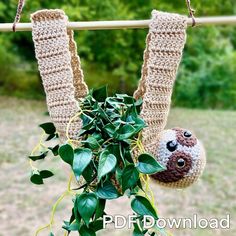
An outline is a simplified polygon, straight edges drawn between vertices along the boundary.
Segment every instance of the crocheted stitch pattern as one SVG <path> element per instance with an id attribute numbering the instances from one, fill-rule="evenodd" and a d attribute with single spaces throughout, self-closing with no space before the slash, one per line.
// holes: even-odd
<path id="1" fill-rule="evenodd" d="M 171 102 L 171 96 L 178 67 L 181 59 L 186 37 L 187 17 L 182 16 L 175 14 L 165 13 L 154 10 L 152 13 L 152 17 L 146 41 L 146 48 L 144 54 L 144 61 L 142 69 L 142 77 L 137 90 L 133 96 L 137 99 L 143 97 L 143 102 L 141 115 L 148 126 L 142 133 L 142 140 L 145 150 L 155 156 L 160 163 L 168 169 L 152 176 L 159 184 L 171 187 L 186 187 L 195 181 L 201 173 L 205 164 L 205 157 L 204 150 L 200 142 L 188 131 L 178 128 L 163 131 L 166 124 Z M 33 37 L 38 64 L 46 94 L 49 113 L 61 140 L 64 141 L 68 138 L 78 140 L 78 133 L 81 128 L 81 119 L 78 117 L 71 122 L 67 135 L 66 131 L 71 119 L 79 110 L 79 106 L 77 101 L 83 98 L 87 94 L 88 90 L 83 78 L 83 73 L 81 67 L 80 59 L 77 54 L 77 48 L 73 38 L 73 32 L 67 29 L 67 25 L 68 19 L 62 10 L 43 10 L 35 13 L 31 16 L 33 27 Z M 167 144 L 170 140 L 176 142 L 171 146 L 167 149 Z M 135 149 L 132 155 L 137 156 L 141 150 Z M 180 162 L 185 166 L 178 166 Z M 173 148 L 177 142 L 176 150 Z"/>
<path id="2" fill-rule="evenodd" d="M 165 186 L 176 188 L 183 188 L 188 186 L 195 182 L 201 174 L 205 166 L 206 161 L 205 156 L 205 152 L 201 142 L 197 139 L 195 135 L 185 129 L 177 128 L 161 131 L 159 144 L 156 146 L 157 148 L 156 154 L 158 162 L 162 165 L 166 167 L 166 170 L 155 174 L 151 176 L 158 183 Z"/>
<path id="3" fill-rule="evenodd" d="M 145 150 L 155 156 L 160 163 L 167 169 L 151 176 L 158 183 L 165 186 L 177 188 L 183 188 L 188 186 L 197 180 L 204 168 L 205 164 L 205 154 L 203 146 L 197 138 L 188 131 L 184 129 L 177 128 L 170 130 L 164 130 L 166 124 L 171 103 L 171 97 L 178 68 L 181 60 L 182 54 L 186 39 L 187 17 L 176 14 L 160 12 L 153 9 L 151 22 L 149 26 L 149 32 L 146 39 L 146 48 L 144 52 L 144 62 L 142 68 L 142 76 L 137 89 L 134 94 L 135 99 L 142 98 L 143 102 L 141 113 L 142 118 L 146 121 L 147 127 L 142 132 L 142 140 Z"/>
<path id="4" fill-rule="evenodd" d="M 66 140 L 66 128 L 71 118 L 78 112 L 79 108 L 76 99 L 79 99 L 85 96 L 87 92 L 87 87 L 83 79 L 83 73 L 80 64 L 80 59 L 77 55 L 77 50 L 76 45 L 73 39 L 73 33 L 71 30 L 67 30 L 67 25 L 68 19 L 62 10 L 42 10 L 31 15 L 31 19 L 33 26 L 32 32 L 38 66 L 43 83 L 46 95 L 48 109 L 52 120 L 59 134 L 60 140 Z M 81 126 L 81 120 L 78 118 L 71 123 L 68 134 L 70 139 L 76 139 Z"/>
<path id="5" fill-rule="evenodd" d="M 165 128 L 171 102 L 171 96 L 179 64 L 181 60 L 183 50 L 186 38 L 187 17 L 175 14 L 160 12 L 153 10 L 152 13 L 152 19 L 149 28 L 149 32 L 146 39 L 146 48 L 144 54 L 144 62 L 142 68 L 142 76 L 137 90 L 135 91 L 134 96 L 137 99 L 141 97 L 143 98 L 143 102 L 141 114 L 142 117 L 145 121 L 148 127 L 143 130 L 142 135 L 142 140 L 146 150 L 154 155 L 156 155 L 160 132 Z"/>

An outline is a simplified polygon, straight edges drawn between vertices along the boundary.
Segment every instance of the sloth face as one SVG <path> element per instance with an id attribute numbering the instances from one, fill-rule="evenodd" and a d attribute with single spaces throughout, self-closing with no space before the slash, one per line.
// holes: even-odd
<path id="1" fill-rule="evenodd" d="M 165 130 L 161 133 L 157 153 L 157 161 L 167 169 L 163 171 L 150 176 L 160 184 L 170 187 L 182 188 L 186 187 L 190 185 L 198 179 L 204 168 L 205 164 L 205 154 L 204 149 L 202 145 L 198 139 L 189 131 L 185 129 L 177 128 L 172 128 L 174 129 Z"/>

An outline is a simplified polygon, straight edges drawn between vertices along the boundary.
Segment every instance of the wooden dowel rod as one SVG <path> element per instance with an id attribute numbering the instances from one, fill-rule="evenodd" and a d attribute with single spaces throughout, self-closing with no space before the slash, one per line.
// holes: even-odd
<path id="1" fill-rule="evenodd" d="M 76 22 L 69 22 L 68 24 L 68 28 L 75 30 L 99 30 L 114 29 L 143 28 L 147 28 L 150 22 L 150 20 L 119 20 L 117 21 L 98 21 Z M 197 26 L 204 25 L 236 25 L 236 16 L 218 16 L 214 17 L 202 17 L 196 18 L 196 24 Z M 16 24 L 16 31 L 31 31 L 32 27 L 31 23 L 20 23 Z M 12 31 L 12 23 L 0 23 L 0 32 L 5 32 Z M 188 20 L 188 25 L 191 26 L 192 24 L 192 20 L 190 17 Z"/>

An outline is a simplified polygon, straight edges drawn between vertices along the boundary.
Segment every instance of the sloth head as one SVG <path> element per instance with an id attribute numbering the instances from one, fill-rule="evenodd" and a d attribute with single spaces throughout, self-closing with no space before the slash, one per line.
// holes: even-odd
<path id="1" fill-rule="evenodd" d="M 172 128 L 174 129 L 164 130 L 160 135 L 160 141 L 158 146 L 157 155 L 157 159 L 160 164 L 167 169 L 152 175 L 151 177 L 156 180 L 160 184 L 169 187 L 184 188 L 190 185 L 198 179 L 202 172 L 206 163 L 206 159 L 204 149 L 200 141 L 189 131 L 185 129 L 179 128 Z"/>

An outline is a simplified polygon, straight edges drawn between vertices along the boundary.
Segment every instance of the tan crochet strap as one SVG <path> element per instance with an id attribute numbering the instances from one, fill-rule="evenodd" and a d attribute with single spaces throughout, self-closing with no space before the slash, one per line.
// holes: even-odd
<path id="1" fill-rule="evenodd" d="M 77 50 L 76 45 L 73 39 L 73 33 L 71 30 L 67 30 L 67 25 L 68 19 L 64 12 L 60 10 L 41 10 L 31 15 L 31 19 L 33 26 L 32 32 L 36 56 L 40 73 L 46 94 L 47 104 L 50 115 L 52 120 L 55 125 L 61 139 L 62 140 L 67 139 L 66 132 L 68 124 L 72 117 L 78 112 L 79 108 L 76 99 L 79 99 L 83 97 L 87 94 L 87 87 L 84 81 L 79 58 L 77 55 Z M 77 118 L 72 121 L 72 122 L 68 131 L 69 138 L 76 139 L 81 126 L 81 120 Z"/>
<path id="2" fill-rule="evenodd" d="M 84 97 L 88 92 L 88 88 L 85 82 L 84 83 L 84 78 L 83 71 L 81 67 L 81 64 L 79 56 L 77 54 L 77 46 L 75 41 L 74 40 L 74 33 L 72 30 L 68 30 L 67 32 L 69 36 L 69 48 L 71 55 L 71 62 L 73 74 L 73 82 L 75 90 L 75 98 L 78 100 Z"/>
<path id="3" fill-rule="evenodd" d="M 141 114 L 148 127 L 144 129 L 142 134 L 144 146 L 146 150 L 155 155 L 160 132 L 165 128 L 171 102 L 171 96 L 179 64 L 181 60 L 183 50 L 186 38 L 187 17 L 176 14 L 166 13 L 153 10 L 152 13 L 152 19 L 149 28 L 149 32 L 146 39 L 146 48 L 144 52 L 144 62 L 142 68 L 142 76 L 137 90 L 135 91 L 134 96 L 136 99 L 143 98 L 143 102 Z"/>

